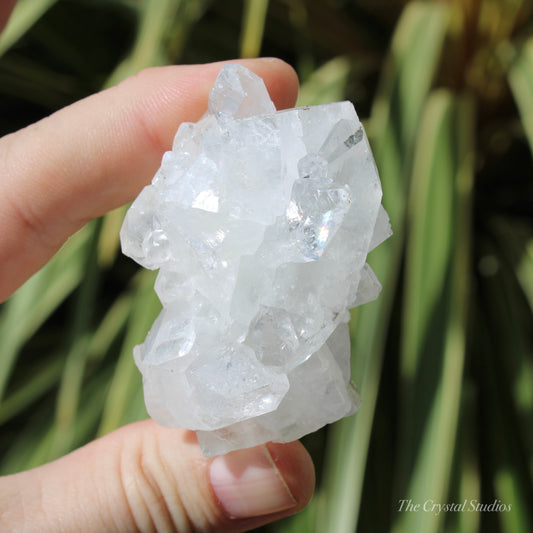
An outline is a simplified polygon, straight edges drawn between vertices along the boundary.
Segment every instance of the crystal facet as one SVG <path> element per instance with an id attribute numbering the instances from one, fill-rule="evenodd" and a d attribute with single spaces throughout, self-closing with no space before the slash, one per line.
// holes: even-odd
<path id="1" fill-rule="evenodd" d="M 151 416 L 162 425 L 196 430 L 204 454 L 213 455 L 270 441 L 288 442 L 357 411 L 359 400 L 350 378 L 349 308 L 375 299 L 382 288 L 366 261 L 366 254 L 391 234 L 389 219 L 381 204 L 381 187 L 366 135 L 350 101 L 276 112 L 262 79 L 240 65 L 231 64 L 223 67 L 211 91 L 207 113 L 197 124 L 185 123 L 179 127 L 171 151 L 166 153 L 151 185 L 145 187 L 128 211 L 121 231 L 122 251 L 148 269 L 159 269 L 155 289 L 164 307 L 143 344 L 134 349 L 135 361 L 143 376 L 146 406 Z"/>

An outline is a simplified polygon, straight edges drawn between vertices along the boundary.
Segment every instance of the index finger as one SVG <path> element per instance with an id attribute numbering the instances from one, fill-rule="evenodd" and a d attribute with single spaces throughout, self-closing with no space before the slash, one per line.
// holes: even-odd
<path id="1" fill-rule="evenodd" d="M 76 103 L 27 128 L 0 140 L 0 159 L 3 169 L 0 185 L 0 227 L 4 228 L 0 236 L 0 301 L 5 298 L 54 254 L 68 237 L 87 221 L 131 200 L 151 178 L 159 165 L 162 153 L 170 148 L 175 131 L 181 122 L 197 120 L 206 110 L 208 94 L 223 63 L 203 65 L 160 67 L 146 70 L 115 87 Z M 263 78 L 276 107 L 283 108 L 294 104 L 298 85 L 296 75 L 290 66 L 280 60 L 264 59 L 241 61 Z"/>

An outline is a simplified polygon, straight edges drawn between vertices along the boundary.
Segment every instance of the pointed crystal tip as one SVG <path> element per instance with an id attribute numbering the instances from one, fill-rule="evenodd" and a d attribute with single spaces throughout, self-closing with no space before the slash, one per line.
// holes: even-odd
<path id="1" fill-rule="evenodd" d="M 208 110 L 216 117 L 218 121 L 223 123 L 231 120 L 272 113 L 276 111 L 274 105 L 271 100 L 263 80 L 255 74 L 241 65 L 237 64 L 226 64 L 221 70 L 210 93 L 209 99 Z"/>

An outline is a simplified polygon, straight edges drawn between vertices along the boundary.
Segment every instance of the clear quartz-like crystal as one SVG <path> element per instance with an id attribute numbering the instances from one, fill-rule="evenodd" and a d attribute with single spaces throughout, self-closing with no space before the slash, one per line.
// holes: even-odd
<path id="1" fill-rule="evenodd" d="M 143 376 L 146 406 L 151 416 L 162 425 L 196 430 L 204 454 L 213 455 L 270 441 L 289 442 L 358 410 L 358 396 L 350 380 L 349 308 L 375 299 L 382 288 L 366 261 L 366 254 L 391 234 L 389 219 L 381 204 L 381 187 L 366 135 L 351 103 L 343 102 L 276 112 L 262 80 L 241 65 L 231 64 L 223 67 L 211 91 L 207 113 L 197 124 L 185 123 L 178 128 L 171 151 L 164 155 L 160 169 L 130 207 L 121 231 L 122 251 L 148 269 L 159 269 L 155 289 L 164 307 L 143 344 L 135 348 L 133 357 Z"/>

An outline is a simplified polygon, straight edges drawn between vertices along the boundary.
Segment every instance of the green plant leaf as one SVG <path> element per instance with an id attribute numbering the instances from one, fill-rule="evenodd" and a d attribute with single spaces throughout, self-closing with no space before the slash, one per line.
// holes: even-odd
<path id="1" fill-rule="evenodd" d="M 5 423 L 31 405 L 57 384 L 61 376 L 64 363 L 59 354 L 53 354 L 47 362 L 43 366 L 36 369 L 36 372 L 29 377 L 24 384 L 17 388 L 12 394 L 5 398 L 0 407 L 0 424 Z"/>
<path id="2" fill-rule="evenodd" d="M 160 0 L 156 2 L 144 0 L 139 7 L 139 25 L 132 51 L 115 70 L 106 82 L 105 86 L 112 86 L 143 69 L 148 67 L 166 64 L 167 60 L 164 52 L 163 43 L 166 33 L 175 17 L 180 1 L 168 0 Z"/>
<path id="3" fill-rule="evenodd" d="M 47 404 L 37 404 L 35 410 L 27 420 L 23 428 L 19 432 L 4 456 L 0 470 L 0 475 L 5 475 L 37 467 L 49 460 L 56 436 L 53 420 L 49 413 L 50 409 Z M 81 393 L 80 409 L 75 421 L 73 434 L 72 447 L 77 447 L 85 443 L 94 437 L 95 428 L 102 411 L 105 393 L 110 377 L 107 371 L 94 376 Z"/>
<path id="4" fill-rule="evenodd" d="M 97 245 L 102 224 L 102 220 L 98 219 L 91 222 L 88 227 L 91 231 L 91 237 L 80 255 L 84 265 L 84 275 L 78 291 L 77 297 L 72 315 L 73 319 L 69 328 L 69 340 L 63 373 L 57 397 L 56 415 L 53 444 L 50 451 L 50 460 L 65 454 L 72 449 L 74 438 L 74 430 L 84 378 L 90 336 L 92 335 L 91 322 L 97 290 L 98 273 L 97 264 Z"/>
<path id="5" fill-rule="evenodd" d="M 416 151 L 408 205 L 407 249 L 404 309 L 402 315 L 404 320 L 402 350 L 402 374 L 407 388 L 411 388 L 420 360 L 423 356 L 423 345 L 429 321 L 441 296 L 452 253 L 452 232 L 454 216 L 453 195 L 455 163 L 449 137 L 450 125 L 448 121 L 452 120 L 453 104 L 448 94 L 444 92 L 437 92 L 429 100 L 420 128 L 419 147 Z"/>
<path id="6" fill-rule="evenodd" d="M 383 291 L 377 301 L 356 310 L 352 315 L 351 333 L 352 341 L 352 375 L 360 390 L 363 403 L 358 413 L 353 417 L 341 421 L 334 426 L 326 453 L 326 479 L 318 501 L 318 514 L 315 531 L 353 532 L 356 528 L 359 518 L 368 452 L 381 376 L 386 340 L 385 332 L 388 326 L 397 284 L 403 245 L 403 218 L 406 189 L 404 176 L 409 174 L 412 162 L 416 129 L 439 58 L 447 22 L 447 10 L 441 5 L 414 2 L 406 7 L 398 24 L 369 121 L 369 131 L 384 190 L 384 204 L 391 217 L 392 226 L 395 233 L 389 240 L 372 252 L 369 262 L 383 285 Z"/>
<path id="7" fill-rule="evenodd" d="M 313 72 L 300 89 L 296 106 L 322 104 L 339 101 L 345 99 L 346 95 L 346 87 L 351 67 L 348 58 L 344 57 L 337 57 L 332 59 Z"/>
<path id="8" fill-rule="evenodd" d="M 100 363 L 124 329 L 131 312 L 133 295 L 129 292 L 124 292 L 113 303 L 101 321 L 97 329 L 91 337 L 88 349 L 88 362 L 92 365 Z"/>
<path id="9" fill-rule="evenodd" d="M 485 299 L 490 305 L 479 309 L 476 326 L 480 331 L 477 349 L 483 357 L 483 364 L 479 366 L 480 398 L 484 411 L 478 424 L 479 437 L 486 454 L 485 479 L 489 481 L 493 497 L 512 507 L 511 512 L 501 513 L 502 531 L 530 531 L 533 523 L 533 512 L 530 504 L 533 493 L 531 454 L 533 444 L 531 430 L 533 412 L 530 405 L 524 405 L 520 397 L 521 379 L 531 374 L 531 355 L 533 347 L 530 331 L 523 322 L 523 299 L 518 286 L 510 273 L 507 257 L 500 256 L 501 262 L 498 270 L 480 279 Z M 505 223 L 501 236 L 506 239 Z"/>
<path id="10" fill-rule="evenodd" d="M 432 123 L 436 135 L 428 139 L 426 128 L 421 128 L 420 134 L 428 144 L 419 144 L 421 150 L 430 151 L 432 156 L 422 159 L 430 163 L 430 167 L 425 169 L 431 180 L 446 180 L 454 186 L 455 204 L 448 203 L 449 212 L 443 220 L 421 219 L 418 223 L 453 224 L 453 254 L 450 258 L 440 255 L 441 259 L 449 261 L 448 282 L 440 286 L 440 300 L 438 308 L 433 301 L 432 317 L 438 324 L 442 337 L 433 334 L 429 322 L 418 334 L 424 341 L 425 365 L 419 367 L 415 381 L 405 381 L 401 417 L 404 423 L 400 446 L 398 498 L 411 499 L 415 502 L 424 502 L 430 499 L 438 503 L 447 501 L 460 407 L 467 334 L 468 305 L 470 289 L 471 223 L 474 146 L 474 113 L 472 100 L 467 97 L 459 97 L 443 90 L 433 94 L 427 105 L 424 124 Z M 399 513 L 393 531 L 436 532 L 441 528 L 445 513 Z M 417 256 L 423 264 L 418 273 L 426 268 L 437 268 L 437 272 L 443 272 L 433 258 L 423 253 Z M 414 342 L 413 349 L 419 351 L 423 341 Z M 410 301 L 423 301 L 421 296 L 413 295 Z M 415 311 L 413 317 L 408 316 L 405 320 L 420 320 Z M 410 478 L 407 484 L 403 485 L 405 474 Z"/>
<path id="11" fill-rule="evenodd" d="M 508 77 L 510 86 L 518 108 L 520 113 L 521 121 L 529 143 L 531 151 L 533 152 L 533 38 L 529 38 L 520 48 L 512 65 L 509 71 Z"/>
<path id="12" fill-rule="evenodd" d="M 75 288 L 81 280 L 83 269 L 83 259 L 79 252 L 86 243 L 90 233 L 90 229 L 86 227 L 72 237 L 56 255 L 50 260 L 48 264 L 23 285 L 5 304 L 0 315 L 0 335 L 3 340 L 2 345 L 2 356 L 0 360 L 0 398 L 2 398 L 9 378 L 20 349 L 23 345 Z"/>
<path id="13" fill-rule="evenodd" d="M 459 477 L 456 495 L 452 494 L 448 501 L 453 502 L 460 502 L 481 501 L 481 483 L 480 470 L 476 455 L 476 434 L 472 429 L 476 424 L 476 390 L 473 383 L 465 379 L 462 396 L 462 402 L 458 432 L 458 466 L 454 471 Z M 480 514 L 466 511 L 446 515 L 445 531 L 452 533 L 475 533 L 480 531 Z"/>
<path id="14" fill-rule="evenodd" d="M 426 97 L 434 77 L 439 61 L 448 22 L 449 12 L 446 5 L 434 3 L 409 2 L 402 14 L 394 34 L 390 52 L 385 63 L 376 96 L 374 100 L 371 117 L 368 128 L 380 172 L 383 187 L 386 192 L 384 203 L 390 216 L 393 227 L 397 229 L 402 220 L 405 203 L 400 201 L 393 205 L 388 204 L 390 198 L 403 198 L 409 183 L 410 166 L 412 165 L 413 145 Z"/>
<path id="15" fill-rule="evenodd" d="M 243 22 L 241 29 L 240 56 L 244 58 L 258 57 L 260 55 L 261 47 L 269 2 L 269 0 L 245 0 L 244 7 Z"/>
<path id="16" fill-rule="evenodd" d="M 28 31 L 58 0 L 19 0 L 4 31 L 0 37 L 0 57 L 18 41 L 21 37 L 25 35 Z"/>
<path id="17" fill-rule="evenodd" d="M 134 305 L 127 326 L 126 335 L 124 341 L 106 399 L 104 411 L 98 433 L 100 435 L 107 433 L 119 427 L 123 424 L 141 416 L 145 413 L 141 403 L 137 400 L 142 396 L 141 376 L 135 365 L 132 354 L 134 346 L 143 342 L 148 331 L 161 309 L 161 305 L 153 289 L 155 273 L 144 270 L 139 272 L 137 280 L 137 287 L 132 298 Z M 132 413 L 131 407 L 132 403 L 139 408 L 136 413 Z"/>

